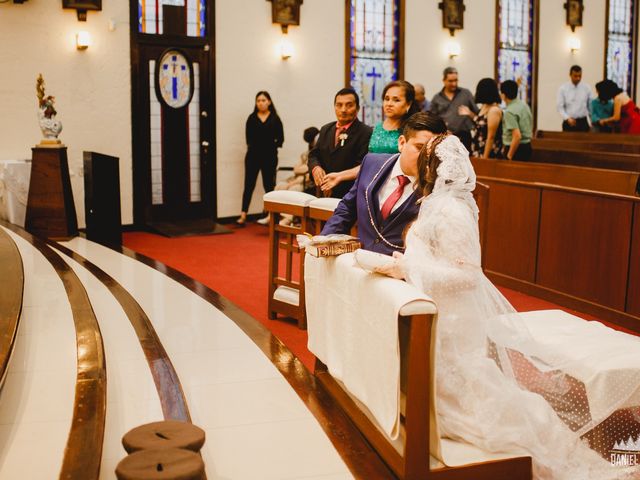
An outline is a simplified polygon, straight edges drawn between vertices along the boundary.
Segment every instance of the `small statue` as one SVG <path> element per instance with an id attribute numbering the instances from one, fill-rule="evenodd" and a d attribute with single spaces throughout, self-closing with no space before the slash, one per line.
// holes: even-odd
<path id="1" fill-rule="evenodd" d="M 44 80 L 41 73 L 38 75 L 36 87 L 37 96 L 39 103 L 39 122 L 41 130 L 44 136 L 44 140 L 40 144 L 60 144 L 60 140 L 57 138 L 62 130 L 62 123 L 55 118 L 57 113 L 54 106 L 55 101 L 55 97 L 51 96 L 45 96 Z"/>

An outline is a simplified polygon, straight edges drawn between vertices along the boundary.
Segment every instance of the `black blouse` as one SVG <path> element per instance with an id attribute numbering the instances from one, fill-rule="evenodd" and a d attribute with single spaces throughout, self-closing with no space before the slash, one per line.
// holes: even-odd
<path id="1" fill-rule="evenodd" d="M 255 112 L 248 116 L 246 123 L 246 142 L 249 150 L 258 151 L 269 151 L 276 152 L 277 148 L 281 147 L 284 141 L 283 126 L 281 121 L 277 114 L 271 113 L 263 123 Z"/>

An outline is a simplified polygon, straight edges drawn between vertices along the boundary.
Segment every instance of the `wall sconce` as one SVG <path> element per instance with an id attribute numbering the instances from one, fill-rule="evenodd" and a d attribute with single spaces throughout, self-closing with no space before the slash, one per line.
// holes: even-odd
<path id="1" fill-rule="evenodd" d="M 576 54 L 580 49 L 581 47 L 581 43 L 580 38 L 574 35 L 572 35 L 569 39 L 569 46 L 572 54 Z"/>
<path id="2" fill-rule="evenodd" d="M 453 39 L 450 39 L 447 43 L 446 48 L 447 54 L 449 58 L 453 59 L 461 54 L 461 47 L 460 43 Z"/>
<path id="3" fill-rule="evenodd" d="M 79 31 L 76 35 L 76 48 L 79 50 L 86 50 L 91 44 L 91 37 L 88 31 Z"/>
<path id="4" fill-rule="evenodd" d="M 282 60 L 286 60 L 293 56 L 294 52 L 294 46 L 285 35 L 280 41 L 279 50 Z"/>

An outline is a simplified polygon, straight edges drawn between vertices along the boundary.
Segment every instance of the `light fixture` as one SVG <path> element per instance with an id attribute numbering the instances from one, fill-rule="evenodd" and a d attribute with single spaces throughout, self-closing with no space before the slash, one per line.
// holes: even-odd
<path id="1" fill-rule="evenodd" d="M 569 45 L 570 49 L 573 54 L 577 53 L 580 49 L 581 47 L 581 43 L 580 38 L 575 35 L 572 35 L 569 39 Z"/>
<path id="2" fill-rule="evenodd" d="M 86 50 L 91 44 L 91 37 L 88 31 L 79 31 L 76 35 L 76 48 L 79 50 Z"/>
<path id="3" fill-rule="evenodd" d="M 447 55 L 452 59 L 460 55 L 461 51 L 461 47 L 460 43 L 453 38 L 452 38 L 447 42 L 446 51 L 447 51 Z"/>
<path id="4" fill-rule="evenodd" d="M 294 52 L 294 48 L 292 43 L 291 43 L 285 35 L 281 40 L 279 48 L 281 57 L 284 60 L 286 60 L 293 56 Z"/>

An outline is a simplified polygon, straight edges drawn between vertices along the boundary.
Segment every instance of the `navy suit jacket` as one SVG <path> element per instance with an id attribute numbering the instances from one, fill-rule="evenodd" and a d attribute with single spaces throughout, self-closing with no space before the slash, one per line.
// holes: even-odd
<path id="1" fill-rule="evenodd" d="M 358 234 L 364 249 L 391 255 L 393 251 L 403 251 L 404 247 L 403 233 L 407 225 L 413 221 L 417 216 L 419 209 L 417 202 L 420 197 L 416 191 L 384 220 L 382 219 L 378 197 L 378 191 L 387 179 L 400 154 L 376 154 L 370 153 L 363 159 L 359 173 L 354 184 L 338 205 L 333 215 L 327 222 L 322 230 L 321 234 L 343 233 L 347 234 L 357 220 Z"/>

